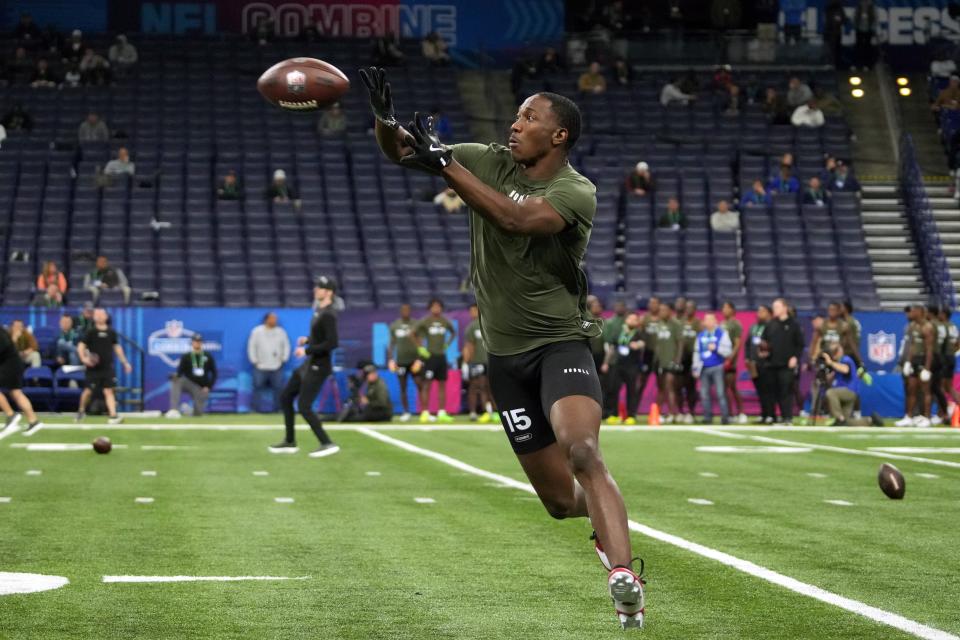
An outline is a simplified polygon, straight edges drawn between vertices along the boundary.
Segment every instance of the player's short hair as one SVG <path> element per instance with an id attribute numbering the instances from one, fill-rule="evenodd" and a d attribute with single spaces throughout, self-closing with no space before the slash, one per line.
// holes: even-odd
<path id="1" fill-rule="evenodd" d="M 570 151 L 574 146 L 580 137 L 582 117 L 579 108 L 573 101 L 566 97 L 552 92 L 541 92 L 536 94 L 550 101 L 552 110 L 556 116 L 560 126 L 568 131 L 568 137 L 565 146 L 566 150 Z"/>
<path id="2" fill-rule="evenodd" d="M 427 306 L 428 310 L 430 308 L 435 304 L 439 304 L 442 308 L 444 308 L 444 304 L 442 300 L 439 298 L 435 297 L 430 299 Z"/>
<path id="3" fill-rule="evenodd" d="M 854 312 L 854 308 L 852 302 L 848 299 L 843 301 L 843 305 L 847 312 L 852 314 Z"/>
<path id="4" fill-rule="evenodd" d="M 735 311 L 736 311 L 736 307 L 735 303 L 728 299 L 729 300 L 724 300 L 721 306 L 721 308 L 724 306 L 728 305 Z"/>

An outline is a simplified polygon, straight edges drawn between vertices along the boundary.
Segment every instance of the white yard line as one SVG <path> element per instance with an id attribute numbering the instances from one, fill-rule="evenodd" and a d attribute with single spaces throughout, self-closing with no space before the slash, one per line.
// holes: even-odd
<path id="1" fill-rule="evenodd" d="M 184 582 L 224 582 L 247 581 L 275 581 L 298 580 L 309 580 L 310 576 L 289 577 L 285 576 L 187 576 L 181 575 L 171 576 L 123 575 L 106 575 L 102 577 L 102 583 L 161 583 Z"/>
<path id="2" fill-rule="evenodd" d="M 754 563 L 630 520 L 629 527 L 633 531 L 713 560 L 740 571 L 795 592 L 845 610 L 927 640 L 960 640 L 957 636 L 920 623 L 891 612 L 830 592 L 814 585 L 805 583 Z M 535 494 L 533 487 L 527 483 L 475 467 L 469 464 L 441 453 L 417 446 L 371 429 L 359 427 L 358 432 L 409 452 L 433 459 L 464 472 L 507 485 L 524 492 Z"/>

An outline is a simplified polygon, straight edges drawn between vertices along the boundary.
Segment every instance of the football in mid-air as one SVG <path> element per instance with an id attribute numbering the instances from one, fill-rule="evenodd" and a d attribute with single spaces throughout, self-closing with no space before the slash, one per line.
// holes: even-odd
<path id="1" fill-rule="evenodd" d="M 901 472 L 895 466 L 885 463 L 881 465 L 878 474 L 878 482 L 881 489 L 890 499 L 902 499 L 905 494 L 905 481 Z"/>
<path id="2" fill-rule="evenodd" d="M 93 443 L 93 449 L 99 454 L 106 454 L 110 452 L 112 448 L 112 444 L 109 438 L 101 436 L 95 439 Z"/>
<path id="3" fill-rule="evenodd" d="M 258 78 L 257 89 L 269 102 L 286 110 L 298 112 L 313 111 L 327 107 L 338 101 L 349 90 L 350 82 L 346 75 L 336 67 L 319 59 L 304 57 L 298 57 L 281 61 L 268 69 Z"/>

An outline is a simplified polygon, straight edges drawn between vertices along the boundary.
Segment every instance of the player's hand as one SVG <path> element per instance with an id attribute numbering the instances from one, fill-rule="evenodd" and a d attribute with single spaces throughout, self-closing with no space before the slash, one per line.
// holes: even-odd
<path id="1" fill-rule="evenodd" d="M 788 363 L 788 367 L 792 369 L 797 367 L 797 358 L 794 356 L 789 359 Z"/>
<path id="2" fill-rule="evenodd" d="M 129 374 L 133 371 L 132 365 L 128 362 L 127 362 L 123 364 L 123 368 L 125 372 L 125 373 Z"/>
<path id="3" fill-rule="evenodd" d="M 296 358 L 303 358 L 306 354 L 305 350 L 303 347 L 299 347 L 295 350 L 294 354 Z"/>
<path id="4" fill-rule="evenodd" d="M 385 79 L 385 69 L 374 67 L 370 67 L 366 69 L 360 69 L 359 73 L 362 81 L 368 90 L 370 106 L 377 120 L 391 129 L 396 130 L 400 127 L 395 115 L 390 85 Z"/>
<path id="5" fill-rule="evenodd" d="M 416 169 L 437 175 L 452 162 L 452 151 L 441 143 L 434 129 L 434 122 L 432 117 L 423 117 L 417 111 L 408 126 L 409 133 L 403 142 L 413 150 L 412 153 L 402 156 L 400 160 L 402 166 Z"/>
<path id="6" fill-rule="evenodd" d="M 609 372 L 609 364 L 605 363 L 604 362 L 601 366 L 600 371 L 605 374 Z"/>
<path id="7" fill-rule="evenodd" d="M 923 382 L 930 382 L 932 375 L 930 371 L 924 368 L 920 370 L 919 378 Z"/>

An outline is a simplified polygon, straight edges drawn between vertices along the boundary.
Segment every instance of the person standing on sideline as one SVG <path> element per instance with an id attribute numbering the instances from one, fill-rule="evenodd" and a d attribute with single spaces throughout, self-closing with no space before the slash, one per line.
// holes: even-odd
<path id="1" fill-rule="evenodd" d="M 284 416 L 285 438 L 279 444 L 269 447 L 270 453 L 295 453 L 299 450 L 296 443 L 294 426 L 295 416 L 293 403 L 296 397 L 300 414 L 307 422 L 321 445 L 308 455 L 314 459 L 337 453 L 340 449 L 328 436 L 317 413 L 313 409 L 313 404 L 320 392 L 326 379 L 332 372 L 332 353 L 338 346 L 338 336 L 337 319 L 332 307 L 334 299 L 336 285 L 332 278 L 320 276 L 314 280 L 314 314 L 311 323 L 309 336 L 298 338 L 298 347 L 294 353 L 297 358 L 307 357 L 291 377 L 281 395 L 281 404 Z"/>
<path id="2" fill-rule="evenodd" d="M 760 406 L 760 419 L 763 424 L 773 424 L 775 411 L 769 389 L 769 376 L 766 370 L 766 354 L 762 342 L 762 336 L 764 328 L 771 315 L 771 309 L 765 305 L 759 305 L 757 312 L 757 321 L 750 328 L 744 348 L 744 354 L 745 364 L 754 386 Z"/>
<path id="3" fill-rule="evenodd" d="M 724 387 L 728 400 L 728 406 L 734 410 L 737 421 L 741 424 L 747 424 L 747 417 L 743 410 L 743 404 L 742 397 L 737 387 L 737 362 L 743 343 L 743 325 L 736 317 L 736 306 L 730 301 L 725 301 L 722 306 L 723 328 L 731 341 L 732 351 L 726 358 L 724 364 Z"/>
<path id="4" fill-rule="evenodd" d="M 289 360 L 291 348 L 288 336 L 285 330 L 278 326 L 278 319 L 276 313 L 270 312 L 265 315 L 262 324 L 254 328 L 249 337 L 247 347 L 248 358 L 253 367 L 253 396 L 252 403 L 256 405 L 258 397 L 263 390 L 270 388 L 274 396 L 274 410 L 280 409 L 280 395 L 283 388 L 283 370 L 285 363 Z"/>
<path id="5" fill-rule="evenodd" d="M 687 411 L 682 418 L 685 423 L 692 423 L 696 412 L 697 394 L 697 385 L 696 380 L 692 373 L 692 369 L 696 338 L 701 329 L 701 322 L 696 316 L 697 306 L 695 300 L 685 300 L 682 310 L 678 308 L 677 313 L 682 325 L 683 347 L 682 371 L 678 377 L 677 392 L 678 409 L 682 410 L 685 401 L 687 406 Z"/>
<path id="6" fill-rule="evenodd" d="M 794 387 L 795 373 L 804 348 L 804 338 L 798 322 L 790 313 L 786 301 L 782 298 L 778 298 L 772 304 L 773 318 L 765 325 L 761 340 L 767 345 L 760 350 L 768 350 L 765 365 L 772 389 L 772 394 L 780 408 L 781 422 L 790 425 L 793 419 Z"/>
<path id="7" fill-rule="evenodd" d="M 213 356 L 204 350 L 202 335 L 198 333 L 194 333 L 191 339 L 191 350 L 182 356 L 176 373 L 171 377 L 170 390 L 170 408 L 166 414 L 166 418 L 181 418 L 181 413 L 178 408 L 183 390 L 186 390 L 193 400 L 193 415 L 198 417 L 203 415 L 209 394 L 217 379 L 217 371 Z"/>
<path id="8" fill-rule="evenodd" d="M 926 311 L 922 305 L 916 304 L 908 308 L 909 323 L 904 332 L 904 347 L 900 363 L 906 386 L 906 408 L 904 417 L 894 424 L 899 427 L 913 426 L 922 427 L 931 427 L 930 417 L 932 401 L 931 386 L 933 365 L 936 346 L 936 330 L 926 317 Z M 921 404 L 918 415 L 913 417 L 918 400 Z"/>
<path id="9" fill-rule="evenodd" d="M 613 409 L 611 415 L 617 415 L 621 387 L 626 387 L 626 405 L 624 425 L 636 425 L 635 415 L 640 401 L 637 384 L 643 359 L 645 347 L 639 317 L 634 311 L 626 316 L 617 339 L 615 347 L 608 349 L 607 356 L 601 368 L 601 372 L 608 375 L 608 385 L 604 390 L 608 396 L 607 405 Z"/>
<path id="10" fill-rule="evenodd" d="M 0 395 L 0 407 L 6 416 L 6 420 L 3 429 L 15 429 L 21 418 L 21 413 L 15 413 L 6 398 L 5 394 L 9 396 L 28 419 L 28 426 L 22 433 L 26 436 L 32 435 L 43 426 L 36 415 L 29 399 L 22 391 L 24 366 L 18 351 L 10 335 L 5 327 L 0 326 L 0 389 L 4 390 Z"/>
<path id="11" fill-rule="evenodd" d="M 416 337 L 416 321 L 412 319 L 410 303 L 403 303 L 400 307 L 400 316 L 389 325 L 390 338 L 387 355 L 388 369 L 398 376 L 403 413 L 400 418 L 400 422 L 408 422 L 411 416 L 408 393 L 408 381 L 412 376 L 415 390 L 419 390 L 419 373 L 423 364 L 419 358 Z"/>
<path id="12" fill-rule="evenodd" d="M 429 308 L 430 313 L 416 325 L 416 338 L 419 356 L 426 361 L 420 387 L 420 422 L 453 422 L 445 409 L 446 403 L 446 387 L 448 363 L 446 352 L 456 336 L 452 323 L 443 314 L 444 307 L 442 301 L 435 298 L 430 301 Z M 437 415 L 433 416 L 429 411 L 428 406 L 431 387 L 434 382 L 438 383 L 438 397 L 439 409 Z M 421 344 L 426 339 L 426 345 Z"/>
<path id="13" fill-rule="evenodd" d="M 479 317 L 479 309 L 477 304 L 473 303 L 469 308 L 471 320 L 465 331 L 465 340 L 462 356 L 465 378 L 468 382 L 467 403 L 471 420 L 478 420 L 477 409 L 478 403 L 481 408 L 480 423 L 488 423 L 497 418 L 492 402 L 487 372 L 488 360 Z"/>
<path id="14" fill-rule="evenodd" d="M 724 386 L 724 363 L 732 352 L 732 345 L 727 330 L 717 327 L 717 320 L 715 314 L 709 313 L 703 317 L 703 331 L 697 334 L 694 349 L 692 369 L 693 376 L 700 379 L 700 393 L 703 410 L 703 424 L 711 424 L 713 419 L 711 393 L 711 387 L 715 392 L 720 408 L 722 424 L 729 424 L 729 411 Z"/>
<path id="15" fill-rule="evenodd" d="M 81 361 L 86 367 L 86 387 L 81 394 L 76 422 L 84 420 L 86 409 L 95 391 L 102 391 L 109 415 L 108 424 L 118 424 L 123 421 L 117 414 L 114 388 L 116 384 L 114 357 L 119 359 L 126 373 L 131 373 L 132 367 L 128 361 L 122 348 L 118 343 L 116 331 L 110 327 L 106 310 L 102 308 L 95 308 L 93 315 L 94 325 L 83 336 L 76 347 Z"/>

